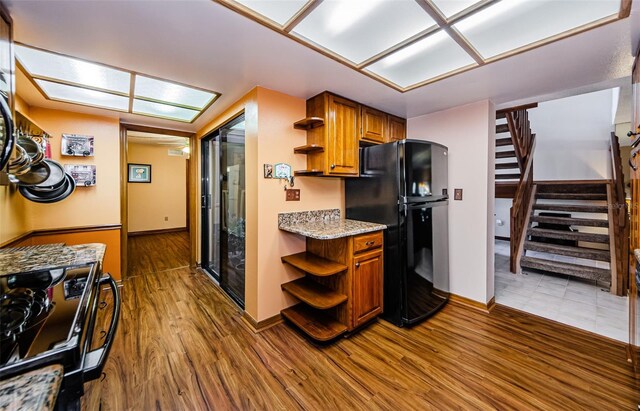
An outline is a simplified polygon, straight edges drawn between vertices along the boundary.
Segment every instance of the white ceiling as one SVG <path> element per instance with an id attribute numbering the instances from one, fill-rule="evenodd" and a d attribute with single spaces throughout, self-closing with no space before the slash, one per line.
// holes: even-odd
<path id="1" fill-rule="evenodd" d="M 392 89 L 209 0 L 65 1 L 14 0 L 6 2 L 14 21 L 16 40 L 34 46 L 220 92 L 223 96 L 193 124 L 184 124 L 56 102 L 46 101 L 23 76 L 18 75 L 18 92 L 32 105 L 117 116 L 128 122 L 195 132 L 257 84 L 305 99 L 326 89 L 401 116 L 412 117 L 484 99 L 490 99 L 499 104 L 575 89 L 589 91 L 597 85 L 626 80 L 631 71 L 632 53 L 640 39 L 640 1 L 634 2 L 631 17 L 605 26 L 429 85 L 403 94 Z"/>

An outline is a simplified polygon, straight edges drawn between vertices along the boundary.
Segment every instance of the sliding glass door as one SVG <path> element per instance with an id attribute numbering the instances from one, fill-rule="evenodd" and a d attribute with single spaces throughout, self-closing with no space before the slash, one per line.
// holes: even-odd
<path id="1" fill-rule="evenodd" d="M 245 265 L 245 144 L 244 114 L 202 139 L 202 266 L 240 306 L 244 307 Z"/>

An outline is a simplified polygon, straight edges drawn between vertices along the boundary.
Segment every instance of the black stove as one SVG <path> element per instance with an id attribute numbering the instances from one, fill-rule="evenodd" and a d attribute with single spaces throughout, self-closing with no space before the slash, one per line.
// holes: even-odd
<path id="1" fill-rule="evenodd" d="M 100 376 L 114 337 L 119 318 L 120 300 L 118 288 L 110 275 L 100 276 L 100 271 L 97 264 L 86 265 L 14 274 L 0 278 L 0 380 L 51 364 L 62 364 L 64 368 L 64 377 L 58 403 L 58 409 L 76 408 L 83 393 L 83 383 Z M 100 285 L 109 285 L 114 295 L 113 316 L 103 346 L 94 350 L 90 350 L 100 301 Z"/>

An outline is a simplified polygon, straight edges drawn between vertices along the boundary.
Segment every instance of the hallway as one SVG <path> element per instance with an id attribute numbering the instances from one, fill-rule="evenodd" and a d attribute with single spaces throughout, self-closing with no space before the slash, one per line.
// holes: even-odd
<path id="1" fill-rule="evenodd" d="M 190 253 L 189 234 L 187 230 L 174 232 L 157 234 L 130 236 L 128 240 L 128 253 L 127 276 L 130 277 L 148 273 L 155 273 L 172 269 L 189 266 Z"/>

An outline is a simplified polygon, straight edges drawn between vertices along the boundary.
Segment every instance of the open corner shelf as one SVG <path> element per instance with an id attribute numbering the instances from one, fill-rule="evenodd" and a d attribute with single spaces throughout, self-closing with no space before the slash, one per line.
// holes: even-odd
<path id="1" fill-rule="evenodd" d="M 347 266 L 318 256 L 307 252 L 299 253 L 281 257 L 282 262 L 289 264 L 309 274 L 322 277 L 334 275 L 347 270 Z"/>
<path id="2" fill-rule="evenodd" d="M 324 119 L 320 117 L 308 117 L 294 123 L 293 127 L 296 129 L 309 130 L 315 128 L 324 126 Z"/>
<path id="3" fill-rule="evenodd" d="M 281 285 L 282 290 L 284 290 L 313 308 L 323 310 L 332 308 L 346 301 L 347 300 L 347 296 L 334 291 L 314 281 L 308 277 L 303 277 L 298 279 Z"/>
<path id="4" fill-rule="evenodd" d="M 319 176 L 323 175 L 323 171 L 321 170 L 316 169 L 312 169 L 310 170 L 300 170 L 294 171 L 294 176 Z"/>
<path id="5" fill-rule="evenodd" d="M 290 321 L 312 338 L 318 341 L 329 341 L 341 335 L 347 331 L 347 326 L 326 315 L 323 312 L 309 307 L 304 304 L 298 304 L 281 311 L 281 315 Z"/>
<path id="6" fill-rule="evenodd" d="M 306 154 L 318 152 L 322 152 L 324 151 L 324 147 L 319 145 L 313 144 L 302 145 L 304 146 L 295 147 L 294 149 L 294 153 L 299 154 Z"/>

